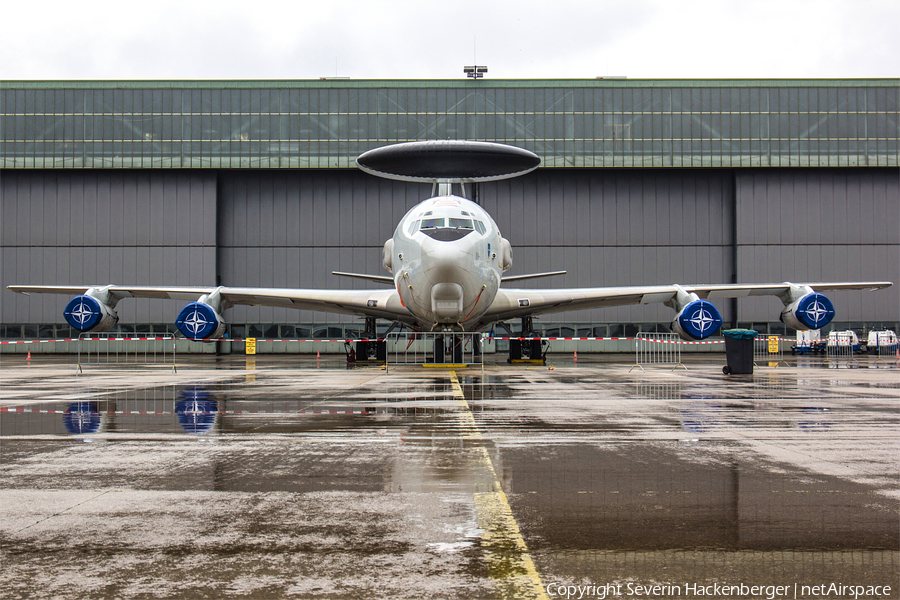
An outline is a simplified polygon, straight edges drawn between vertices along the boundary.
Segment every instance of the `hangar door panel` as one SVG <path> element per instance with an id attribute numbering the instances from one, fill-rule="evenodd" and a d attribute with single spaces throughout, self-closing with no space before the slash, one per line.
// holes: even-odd
<path id="1" fill-rule="evenodd" d="M 740 170 L 737 175 L 737 253 L 739 282 L 778 281 L 831 281 L 884 280 L 900 283 L 900 227 L 900 185 L 895 170 L 883 169 Z M 897 285 L 874 294 L 848 292 L 829 294 L 839 310 L 837 321 L 897 321 L 900 304 L 900 289 Z M 740 321 L 775 321 L 782 304 L 763 298 L 739 299 Z"/>

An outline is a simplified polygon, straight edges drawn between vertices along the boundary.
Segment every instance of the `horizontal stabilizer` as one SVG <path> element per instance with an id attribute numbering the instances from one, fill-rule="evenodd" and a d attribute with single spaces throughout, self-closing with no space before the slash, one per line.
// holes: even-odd
<path id="1" fill-rule="evenodd" d="M 553 271 L 555 272 L 550 272 L 527 274 L 512 276 L 504 276 L 501 282 L 502 283 L 514 281 L 519 281 L 529 279 L 559 275 L 567 274 L 567 271 Z"/>
<path id="2" fill-rule="evenodd" d="M 389 276 L 362 274 L 332 271 L 333 275 L 357 278 L 390 285 L 394 285 L 394 279 Z"/>

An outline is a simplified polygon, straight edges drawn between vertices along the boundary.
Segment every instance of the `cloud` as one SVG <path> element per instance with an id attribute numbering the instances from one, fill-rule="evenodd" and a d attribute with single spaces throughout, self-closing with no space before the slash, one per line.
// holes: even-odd
<path id="1" fill-rule="evenodd" d="M 899 3 L 868 0 L 853 2 L 795 0 L 744 2 L 709 0 L 689 2 L 647 0 L 626 3 L 606 1 L 430 2 L 400 0 L 377 2 L 349 0 L 339 3 L 281 3 L 264 1 L 215 3 L 163 1 L 147 5 L 112 2 L 16 4 L 6 9 L 8 26 L 0 40 L 0 77 L 10 79 L 307 79 L 334 75 L 369 79 L 462 78 L 462 67 L 475 60 L 490 67 L 489 78 L 588 78 L 608 74 L 642 78 L 854 77 L 897 76 L 900 69 L 900 38 L 894 31 L 900 18 Z"/>

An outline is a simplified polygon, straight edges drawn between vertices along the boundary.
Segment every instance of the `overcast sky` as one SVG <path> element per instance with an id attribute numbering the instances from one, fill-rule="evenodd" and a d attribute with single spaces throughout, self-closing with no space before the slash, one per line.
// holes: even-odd
<path id="1" fill-rule="evenodd" d="M 266 0 L 107 2 L 50 1 L 9 3 L 4 7 L 0 49 L 0 79 L 310 79 L 339 76 L 360 79 L 463 79 L 462 67 L 476 62 L 489 67 L 488 78 L 590 78 L 609 75 L 633 78 L 856 78 L 900 76 L 900 0 L 744 0 L 662 1 L 658 0 L 376 1 L 270 2 Z"/>

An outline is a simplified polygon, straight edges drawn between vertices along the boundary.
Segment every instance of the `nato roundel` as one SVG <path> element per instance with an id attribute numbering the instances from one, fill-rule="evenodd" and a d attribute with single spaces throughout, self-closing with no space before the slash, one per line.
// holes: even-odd
<path id="1" fill-rule="evenodd" d="M 679 322 L 684 332 L 696 340 L 702 340 L 714 334 L 722 325 L 722 319 L 719 312 L 714 305 L 707 301 L 702 300 L 698 300 L 688 304 L 681 313 L 679 317 Z"/>
<path id="2" fill-rule="evenodd" d="M 209 305 L 198 302 L 191 302 L 183 308 L 177 317 L 175 323 L 177 327 L 187 338 L 200 340 L 206 339 L 217 329 L 219 324 L 217 316 L 213 310 Z"/>
<path id="3" fill-rule="evenodd" d="M 377 176 L 404 181 L 433 181 L 437 180 L 460 181 L 491 181 L 513 177 L 527 173 L 539 166 L 541 161 L 537 155 L 525 149 L 498 143 L 458 140 L 433 140 L 394 144 L 369 150 L 358 157 L 356 161 L 358 167 L 364 171 Z"/>
<path id="4" fill-rule="evenodd" d="M 95 298 L 84 295 L 79 295 L 72 299 L 67 305 L 64 310 L 64 318 L 72 327 L 80 331 L 88 331 L 98 324 L 103 315 L 99 302 Z"/>
<path id="5" fill-rule="evenodd" d="M 76 402 L 70 404 L 67 411 L 63 413 L 63 424 L 68 432 L 75 435 L 95 433 L 100 430 L 101 422 L 101 415 L 96 404 L 92 402 Z"/>
<path id="6" fill-rule="evenodd" d="M 218 410 L 218 404 L 205 389 L 199 387 L 183 391 L 180 395 L 182 399 L 178 400 L 175 405 L 175 411 L 179 424 L 187 431 L 193 433 L 199 433 L 210 430 L 214 424 Z"/>
<path id="7" fill-rule="evenodd" d="M 811 329 L 819 329 L 831 322 L 835 315 L 834 307 L 830 299 L 823 295 L 818 293 L 810 293 L 803 297 L 798 303 L 795 313 L 799 320 Z"/>

